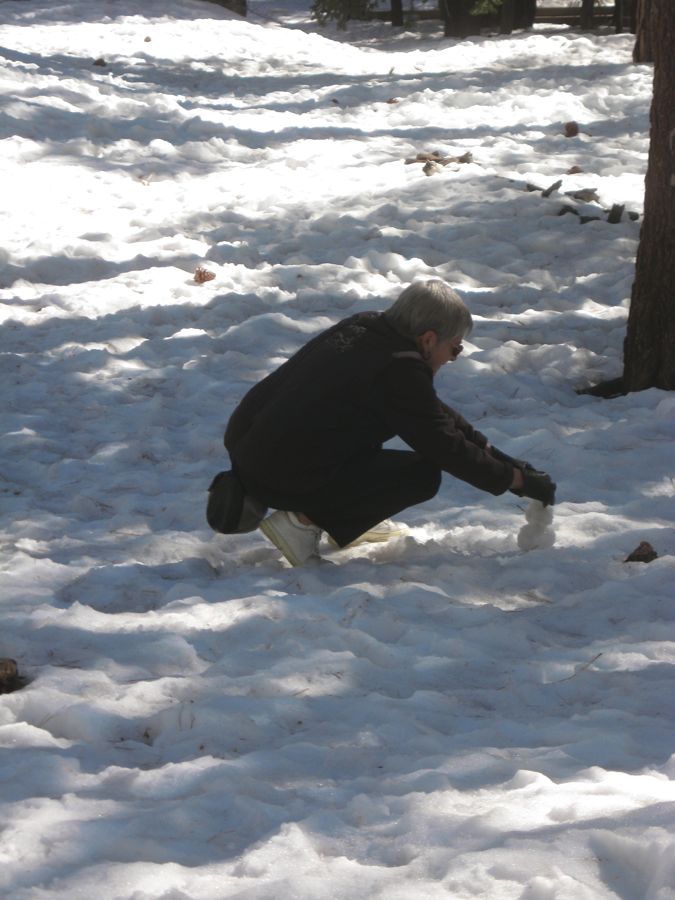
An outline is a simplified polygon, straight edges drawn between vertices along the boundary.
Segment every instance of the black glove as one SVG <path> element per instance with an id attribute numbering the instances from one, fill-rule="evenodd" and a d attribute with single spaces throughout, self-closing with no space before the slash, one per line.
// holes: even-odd
<path id="1" fill-rule="evenodd" d="M 523 475 L 523 488 L 520 490 L 512 490 L 512 492 L 518 496 L 523 496 L 540 501 L 545 506 L 554 505 L 555 499 L 556 484 L 551 479 L 547 473 L 539 471 L 528 465 L 527 467 L 521 470 Z"/>
<path id="2" fill-rule="evenodd" d="M 554 505 L 556 486 L 547 473 L 537 470 L 528 462 L 510 456 L 494 446 L 490 446 L 489 451 L 492 456 L 500 461 L 507 463 L 518 469 L 522 472 L 524 485 L 522 490 L 511 490 L 514 494 L 541 501 L 544 506 Z"/>

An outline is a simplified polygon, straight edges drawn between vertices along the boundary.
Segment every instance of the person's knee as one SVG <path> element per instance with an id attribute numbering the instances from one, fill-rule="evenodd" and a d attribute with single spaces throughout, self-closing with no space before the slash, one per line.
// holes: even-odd
<path id="1" fill-rule="evenodd" d="M 438 493 L 441 484 L 442 472 L 437 466 L 430 462 L 423 460 L 419 462 L 419 484 L 423 500 L 428 500 L 434 497 Z"/>

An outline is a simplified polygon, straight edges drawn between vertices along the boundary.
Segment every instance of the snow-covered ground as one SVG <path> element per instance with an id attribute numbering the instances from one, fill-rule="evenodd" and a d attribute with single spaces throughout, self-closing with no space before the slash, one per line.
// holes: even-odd
<path id="1" fill-rule="evenodd" d="M 666 900 L 675 896 L 674 616 L 675 396 L 653 390 L 605 402 L 574 390 L 618 375 L 640 220 L 605 221 L 614 203 L 641 214 L 651 85 L 650 68 L 631 64 L 632 36 L 538 28 L 533 33 L 450 41 L 430 22 L 416 35 L 373 24 L 315 33 L 306 13 L 286 9 L 294 28 L 274 24 L 282 3 L 253 0 L 248 22 L 201 0 L 1 0 L 0 287 L 2 393 L 0 655 L 15 657 L 29 684 L 0 698 L 0 894 L 18 900 L 53 898 L 304 900 L 465 900 Z M 291 570 L 259 533 L 229 539 L 209 532 L 204 519 L 206 487 L 227 461 L 221 442 L 226 418 L 246 390 L 320 330 L 353 311 L 385 308 L 413 278 L 440 276 L 461 290 L 477 322 L 463 357 L 438 375 L 439 391 L 499 446 L 550 471 L 558 483 L 554 545 L 523 552 L 517 543 L 527 506 L 510 494 L 495 499 L 448 477 L 435 500 L 402 516 L 412 533 L 385 546 L 326 552 L 322 565 Z M 405 159 L 430 150 L 474 157 L 429 176 Z M 652 543 L 660 557 L 649 564 L 623 562 L 642 539 Z M 216 275 L 200 287 L 192 278 L 199 263 Z M 568 120 L 580 124 L 577 138 L 562 134 Z M 564 194 L 594 188 L 586 202 Z"/>

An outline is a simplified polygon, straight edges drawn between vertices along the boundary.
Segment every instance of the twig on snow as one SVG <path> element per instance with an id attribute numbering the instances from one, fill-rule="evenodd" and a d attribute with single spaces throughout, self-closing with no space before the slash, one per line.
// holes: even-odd
<path id="1" fill-rule="evenodd" d="M 582 672 L 586 670 L 596 661 L 604 654 L 599 653 L 588 661 L 575 667 L 575 670 L 573 674 L 562 679 L 557 680 L 550 683 L 555 684 L 566 682 L 572 679 Z"/>

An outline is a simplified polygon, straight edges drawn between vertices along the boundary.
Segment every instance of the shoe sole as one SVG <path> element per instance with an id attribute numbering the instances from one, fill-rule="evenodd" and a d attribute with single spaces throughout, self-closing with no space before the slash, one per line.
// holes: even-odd
<path id="1" fill-rule="evenodd" d="M 300 560 L 294 553 L 282 534 L 269 521 L 269 519 L 264 519 L 258 527 L 263 533 L 277 548 L 291 565 L 295 567 L 303 565 L 304 561 Z"/>
<path id="2" fill-rule="evenodd" d="M 397 537 L 406 535 L 408 532 L 402 529 L 395 531 L 389 532 L 385 535 L 375 536 L 367 536 L 368 532 L 364 535 L 358 537 L 341 549 L 346 549 L 353 548 L 360 545 L 368 543 L 384 543 Z M 337 548 L 339 546 L 331 536 L 328 539 L 330 545 Z"/>

